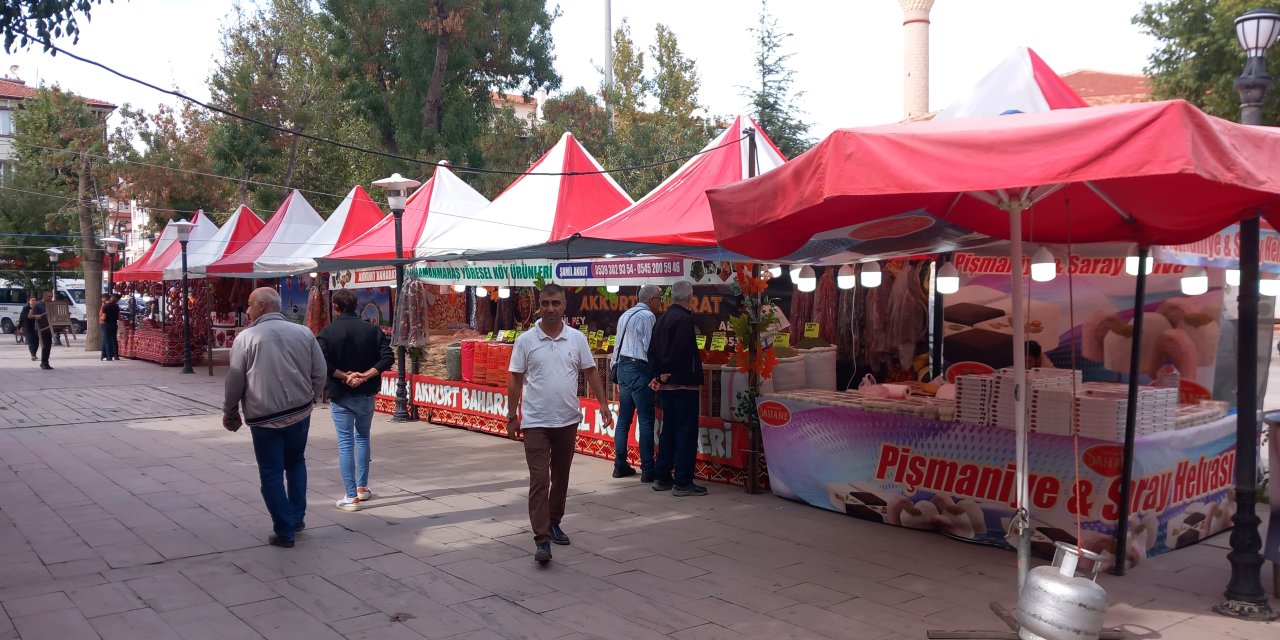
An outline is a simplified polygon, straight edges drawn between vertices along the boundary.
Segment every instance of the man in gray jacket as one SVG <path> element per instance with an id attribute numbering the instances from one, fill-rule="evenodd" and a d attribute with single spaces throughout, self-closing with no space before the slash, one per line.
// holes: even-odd
<path id="1" fill-rule="evenodd" d="M 223 426 L 234 433 L 242 425 L 241 410 L 251 430 L 255 455 L 259 468 L 262 495 L 272 519 L 274 532 L 267 538 L 270 545 L 292 549 L 296 531 L 303 528 L 306 503 L 306 471 L 304 455 L 312 406 L 321 399 L 327 371 L 324 355 L 310 329 L 287 320 L 282 314 L 279 294 L 271 288 L 259 288 L 250 293 L 247 314 L 252 324 L 237 335 L 230 355 L 230 367 L 225 380 Z"/>

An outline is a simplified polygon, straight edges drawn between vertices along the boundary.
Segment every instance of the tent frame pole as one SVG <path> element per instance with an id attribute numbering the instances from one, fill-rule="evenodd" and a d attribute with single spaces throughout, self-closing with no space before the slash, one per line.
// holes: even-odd
<path id="1" fill-rule="evenodd" d="M 1132 347 L 1130 357 L 1122 467 L 1118 525 L 1116 537 L 1115 565 L 1111 571 L 1118 576 L 1124 576 L 1127 569 L 1127 547 L 1129 532 L 1129 516 L 1132 508 L 1131 497 L 1136 431 L 1136 417 L 1141 359 L 1141 348 L 1144 325 L 1147 271 L 1146 266 L 1151 247 L 1143 245 L 1138 248 L 1138 271 L 1135 285 Z"/>

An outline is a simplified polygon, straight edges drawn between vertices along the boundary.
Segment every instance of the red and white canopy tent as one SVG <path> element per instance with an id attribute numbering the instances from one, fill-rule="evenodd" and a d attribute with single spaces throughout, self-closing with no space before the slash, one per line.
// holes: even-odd
<path id="1" fill-rule="evenodd" d="M 696 253 L 717 247 L 711 212 L 705 193 L 707 189 L 736 182 L 774 169 L 786 161 L 781 152 L 750 117 L 741 115 L 697 154 L 644 197 L 625 209 L 581 232 L 548 243 L 483 253 L 477 259 L 567 259 L 610 255 L 668 253 Z"/>
<path id="2" fill-rule="evenodd" d="M 218 232 L 207 241 L 198 245 L 188 247 L 188 270 L 191 277 L 203 277 L 203 269 L 209 264 L 235 252 L 258 233 L 263 228 L 264 224 L 253 211 L 244 205 L 240 205 Z M 165 280 L 181 279 L 180 266 L 165 269 Z"/>
<path id="3" fill-rule="evenodd" d="M 276 277 L 288 274 L 271 268 L 268 264 L 290 256 L 322 226 L 324 221 L 297 189 L 289 194 L 273 216 L 255 236 L 236 250 L 202 268 L 205 275 L 252 278 Z"/>
<path id="4" fill-rule="evenodd" d="M 166 273 L 172 270 L 176 271 L 177 278 L 181 278 L 182 264 L 182 249 L 175 229 L 167 222 L 160 236 L 143 258 L 116 273 L 115 277 L 116 281 L 160 281 L 166 279 Z M 193 249 L 204 244 L 218 233 L 219 229 L 206 214 L 198 210 L 191 220 L 194 225 L 191 230 L 188 243 L 188 259 Z"/>
<path id="5" fill-rule="evenodd" d="M 431 238 L 436 237 L 489 205 L 489 201 L 449 170 L 447 162 L 440 162 L 431 179 L 420 187 L 407 199 L 401 222 L 403 255 L 410 259 Z M 316 259 L 318 269 L 347 269 L 388 265 L 396 262 L 394 217 L 386 216 L 359 236 Z"/>
<path id="6" fill-rule="evenodd" d="M 948 223 L 990 237 L 1010 240 L 1012 264 L 1022 264 L 1022 240 L 1052 243 L 1136 242 L 1144 246 L 1193 242 L 1254 215 L 1265 215 L 1274 226 L 1280 211 L 1280 131 L 1240 125 L 1206 115 L 1185 101 L 1173 101 L 1008 115 L 1002 117 L 941 120 L 837 131 L 806 153 L 768 175 L 708 191 L 720 243 L 729 250 L 764 260 L 782 257 L 821 238 L 843 237 L 844 251 L 877 258 L 888 240 L 912 253 L 929 250 L 934 222 Z M 1018 387 L 1025 378 L 1022 270 L 1011 274 L 1014 378 Z M 1017 506 L 1027 508 L 1025 396 L 1015 387 Z M 1020 577 L 1026 573 L 1026 530 L 1019 544 Z"/>
<path id="7" fill-rule="evenodd" d="M 976 84 L 968 93 L 937 114 L 936 119 L 983 117 L 1000 115 L 1013 111 L 1027 113 L 1088 106 L 1031 48 L 1019 47 Z"/>
<path id="8" fill-rule="evenodd" d="M 457 219 L 455 224 L 432 237 L 424 238 L 417 248 L 416 258 L 438 260 L 473 256 L 480 253 L 555 241 L 585 230 L 629 206 L 634 202 L 576 139 L 567 131 L 556 144 L 486 207 L 471 216 Z"/>
<path id="9" fill-rule="evenodd" d="M 296 248 L 291 256 L 274 259 L 265 257 L 258 260 L 257 265 L 267 271 L 278 271 L 286 273 L 298 273 L 317 270 L 316 258 L 332 253 L 335 248 L 344 246 L 369 231 L 383 221 L 384 213 L 361 186 L 356 185 L 317 231 L 306 241 Z"/>

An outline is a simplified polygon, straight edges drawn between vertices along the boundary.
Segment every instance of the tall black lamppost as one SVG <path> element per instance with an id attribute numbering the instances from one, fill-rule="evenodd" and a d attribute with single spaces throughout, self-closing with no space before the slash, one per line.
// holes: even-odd
<path id="1" fill-rule="evenodd" d="M 181 248 L 183 333 L 183 363 L 182 374 L 193 374 L 191 346 L 191 332 L 188 273 L 187 262 L 187 248 L 192 228 L 196 225 L 186 219 L 169 223 L 175 229 Z"/>
<path id="2" fill-rule="evenodd" d="M 390 177 L 375 181 L 371 184 L 387 190 L 388 202 L 394 219 L 396 267 L 396 291 L 397 296 L 403 291 L 404 277 L 402 221 L 408 190 L 421 185 L 419 181 L 402 177 L 399 173 L 395 173 Z M 397 375 L 396 400 L 393 421 L 402 422 L 409 420 L 405 362 L 406 354 L 404 345 L 400 343 L 397 347 Z M 392 322 L 399 322 L 394 317 Z"/>
<path id="3" fill-rule="evenodd" d="M 108 260 L 108 294 L 114 293 L 114 276 L 115 260 L 120 245 L 124 244 L 125 240 L 112 236 L 100 239 L 100 243 L 104 245 Z"/>
<path id="4" fill-rule="evenodd" d="M 1237 504 L 1228 557 L 1231 573 L 1224 596 L 1226 600 L 1214 608 L 1219 614 L 1253 620 L 1271 620 L 1276 618 L 1261 582 L 1262 542 L 1259 530 L 1260 520 L 1256 513 L 1258 419 L 1257 414 L 1257 379 L 1259 280 L 1259 220 L 1256 214 L 1240 222 L 1240 281 L 1238 301 L 1237 393 L 1238 399 L 1235 492 Z M 1241 106 L 1240 121 L 1246 125 L 1262 125 L 1262 100 L 1275 80 L 1266 71 L 1265 54 L 1280 34 L 1280 13 L 1270 9 L 1257 9 L 1246 13 L 1235 20 L 1237 37 L 1247 56 L 1244 72 L 1234 83 L 1240 97 Z"/>
<path id="5" fill-rule="evenodd" d="M 63 252 L 62 250 L 56 247 L 52 247 L 43 251 L 49 256 L 50 264 L 51 283 L 50 288 L 56 300 L 57 293 L 56 272 L 57 264 L 59 257 Z"/>

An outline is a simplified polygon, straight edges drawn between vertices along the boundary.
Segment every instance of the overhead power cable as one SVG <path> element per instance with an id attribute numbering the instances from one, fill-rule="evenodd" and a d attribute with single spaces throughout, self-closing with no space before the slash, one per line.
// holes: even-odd
<path id="1" fill-rule="evenodd" d="M 203 102 L 176 90 L 166 89 L 117 70 L 105 64 L 80 56 L 60 47 L 45 39 L 18 31 L 27 37 L 42 44 L 47 48 L 81 62 L 95 66 L 121 78 L 188 102 L 210 111 L 287 134 L 353 151 L 421 165 L 439 167 L 442 163 L 418 159 L 375 149 L 366 148 L 269 123 Z M 533 172 L 493 169 L 450 164 L 445 165 L 452 171 L 471 173 L 522 176 L 527 175 L 572 176 L 608 174 L 655 167 L 686 160 L 736 143 L 746 138 L 745 134 L 739 138 L 716 147 L 681 156 L 635 165 L 591 171 L 553 172 Z"/>

